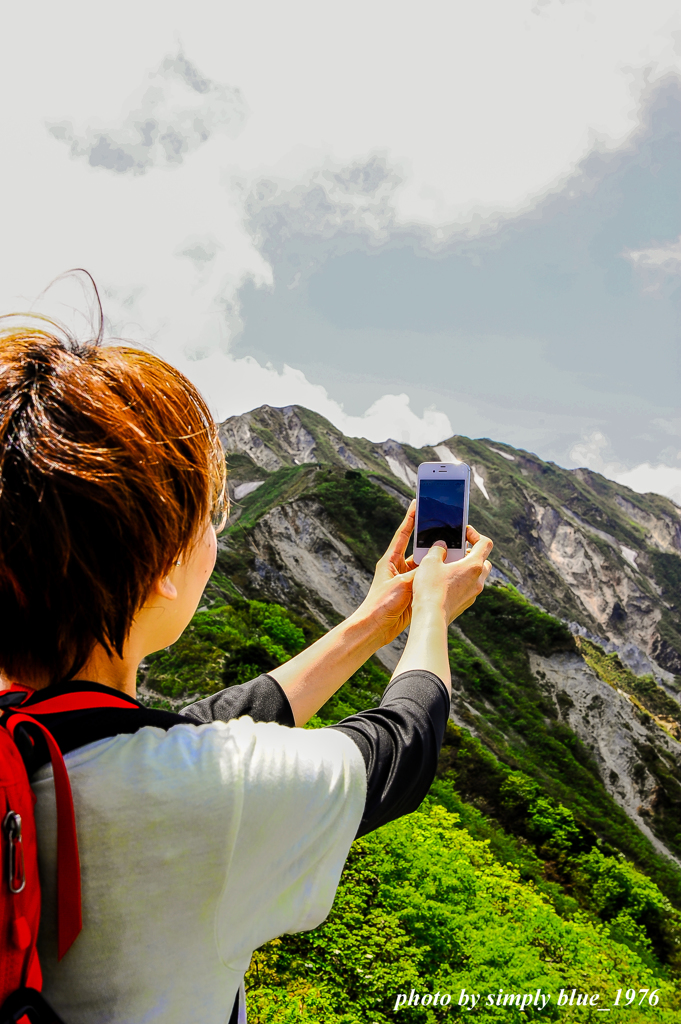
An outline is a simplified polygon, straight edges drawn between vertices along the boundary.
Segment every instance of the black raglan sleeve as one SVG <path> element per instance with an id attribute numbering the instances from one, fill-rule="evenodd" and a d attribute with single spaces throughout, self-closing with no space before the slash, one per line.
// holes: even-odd
<path id="1" fill-rule="evenodd" d="M 363 711 L 327 728 L 343 731 L 358 747 L 363 757 L 367 773 L 367 796 L 364 814 L 357 835 L 363 835 L 417 808 L 425 796 L 433 780 L 450 708 L 450 698 L 444 685 L 438 677 L 428 671 L 410 671 L 397 676 L 386 689 L 378 707 Z M 180 714 L 196 723 L 226 721 L 246 715 L 258 722 L 272 722 L 291 727 L 295 725 L 292 709 L 283 689 L 271 676 L 264 674 L 246 683 L 230 687 L 183 709 Z"/>
<path id="2" fill-rule="evenodd" d="M 205 723 L 215 721 L 226 721 L 248 715 L 256 722 L 274 722 L 292 728 L 295 724 L 292 709 L 284 691 L 277 681 L 267 674 L 263 674 L 246 683 L 232 686 L 184 708 L 179 714 L 197 723 Z"/>
<path id="3" fill-rule="evenodd" d="M 392 680 L 384 693 L 379 706 L 349 717 L 330 727 L 343 732 L 355 742 L 363 756 L 367 772 L 367 795 L 365 809 L 357 836 L 365 835 L 386 823 L 413 811 L 419 806 L 433 782 L 450 709 L 450 698 L 442 681 L 434 674 L 421 670 L 405 672 Z"/>

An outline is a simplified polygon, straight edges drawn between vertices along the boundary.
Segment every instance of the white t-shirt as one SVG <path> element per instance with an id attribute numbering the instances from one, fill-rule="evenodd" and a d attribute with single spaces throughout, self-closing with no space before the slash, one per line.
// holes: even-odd
<path id="1" fill-rule="evenodd" d="M 89 744 L 65 756 L 74 798 L 81 861 L 83 930 L 60 964 L 56 957 L 56 819 L 51 766 L 42 768 L 33 779 L 43 900 L 39 949 L 44 975 L 44 997 L 69 1024 L 226 1024 L 253 950 L 279 934 L 313 929 L 328 915 L 347 854 L 362 817 L 366 794 L 366 769 L 360 751 L 350 738 L 337 731 L 294 729 L 244 718 L 224 723 L 175 726 L 166 732 L 154 727 Z"/>

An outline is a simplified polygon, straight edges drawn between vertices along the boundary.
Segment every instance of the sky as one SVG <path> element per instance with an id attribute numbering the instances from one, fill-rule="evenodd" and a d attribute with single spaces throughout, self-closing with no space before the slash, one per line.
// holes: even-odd
<path id="1" fill-rule="evenodd" d="M 0 311 L 34 308 L 87 330 L 88 299 L 72 279 L 45 287 L 70 267 L 86 267 L 100 287 L 109 334 L 149 346 L 196 380 L 219 419 L 262 405 L 306 404 L 349 434 L 432 445 L 455 433 L 507 442 L 569 467 L 585 464 L 636 489 L 663 492 L 681 503 L 681 430 L 678 311 L 681 271 L 681 14 L 669 0 L 486 0 L 477 4 L 438 0 L 321 2 L 125 0 L 105 9 L 74 0 L 55 5 L 42 1 L 3 11 L 4 36 L 15 41 L 2 57 Z"/>

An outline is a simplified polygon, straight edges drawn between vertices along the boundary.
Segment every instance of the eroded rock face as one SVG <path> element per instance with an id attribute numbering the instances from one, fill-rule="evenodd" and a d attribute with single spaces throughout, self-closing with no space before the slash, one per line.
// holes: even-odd
<path id="1" fill-rule="evenodd" d="M 272 473 L 286 464 L 301 465 L 317 461 L 315 439 L 305 428 L 293 406 L 277 409 L 264 406 L 254 412 L 229 418 L 220 425 L 220 434 L 225 450 L 245 452 L 257 465 Z"/>
<path id="2" fill-rule="evenodd" d="M 642 763 L 638 747 L 651 744 L 665 751 L 681 766 L 681 745 L 652 723 L 649 728 L 641 724 L 628 696 L 599 679 L 577 653 L 563 653 L 545 657 L 530 652 L 531 668 L 541 687 L 554 703 L 558 715 L 575 733 L 593 755 L 605 787 L 660 853 L 680 863 L 651 829 L 647 820 L 656 800 L 657 782 Z"/>
<path id="3" fill-rule="evenodd" d="M 361 604 L 369 590 L 372 578 L 336 533 L 323 507 L 313 499 L 305 498 L 276 507 L 258 522 L 251 535 L 249 543 L 256 556 L 252 585 L 271 599 L 286 603 L 294 586 L 302 592 L 311 614 L 326 627 L 331 624 L 321 611 L 325 606 L 343 618 L 348 617 Z M 377 652 L 377 658 L 391 671 L 395 668 L 404 646 L 404 639 L 400 638 Z"/>
<path id="4" fill-rule="evenodd" d="M 646 529 L 648 542 L 662 552 L 681 554 L 681 509 L 675 516 L 662 513 L 656 516 L 646 512 L 622 496 L 617 495 L 615 500 L 629 518 Z"/>
<path id="5" fill-rule="evenodd" d="M 389 472 L 403 483 L 412 489 L 415 489 L 417 477 L 416 469 L 400 444 L 392 439 L 387 440 L 375 446 L 376 453 L 385 460 Z"/>
<path id="6" fill-rule="evenodd" d="M 678 651 L 667 641 L 658 635 L 654 640 L 651 651 L 651 655 L 657 664 L 661 665 L 668 671 L 669 675 L 681 676 L 681 656 Z"/>
<path id="7" fill-rule="evenodd" d="M 365 597 L 372 579 L 346 545 L 337 537 L 322 506 L 314 500 L 307 499 L 278 506 L 260 520 L 253 531 L 251 544 L 258 558 L 273 560 L 303 589 L 319 598 L 341 616 L 346 617 L 352 613 Z"/>
<path id="8" fill-rule="evenodd" d="M 537 526 L 537 534 L 544 554 L 584 607 L 587 613 L 597 625 L 601 635 L 611 640 L 625 635 L 630 643 L 634 643 L 647 652 L 651 651 L 656 633 L 656 627 L 661 615 L 661 608 L 645 593 L 636 578 L 637 572 L 611 544 L 607 555 L 597 544 L 589 532 L 551 506 L 545 507 L 534 504 L 533 511 Z M 606 536 L 601 530 L 598 535 Z"/>
<path id="9" fill-rule="evenodd" d="M 347 445 L 343 443 L 342 437 L 331 434 L 329 439 L 339 458 L 351 469 L 359 470 L 363 469 L 367 469 L 366 463 L 362 459 L 355 455 L 351 449 Z"/>

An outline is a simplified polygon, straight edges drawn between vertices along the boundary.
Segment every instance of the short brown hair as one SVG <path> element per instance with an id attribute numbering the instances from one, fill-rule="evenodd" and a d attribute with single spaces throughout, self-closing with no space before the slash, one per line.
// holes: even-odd
<path id="1" fill-rule="evenodd" d="M 183 374 L 148 351 L 122 345 L 82 344 L 61 335 L 55 324 L 0 330 L 0 672 L 29 686 L 32 677 L 52 681 L 72 678 L 86 661 L 96 642 L 120 656 L 133 620 L 155 580 L 167 574 L 175 560 L 186 551 L 224 494 L 224 459 L 213 419 L 201 395 Z"/>

